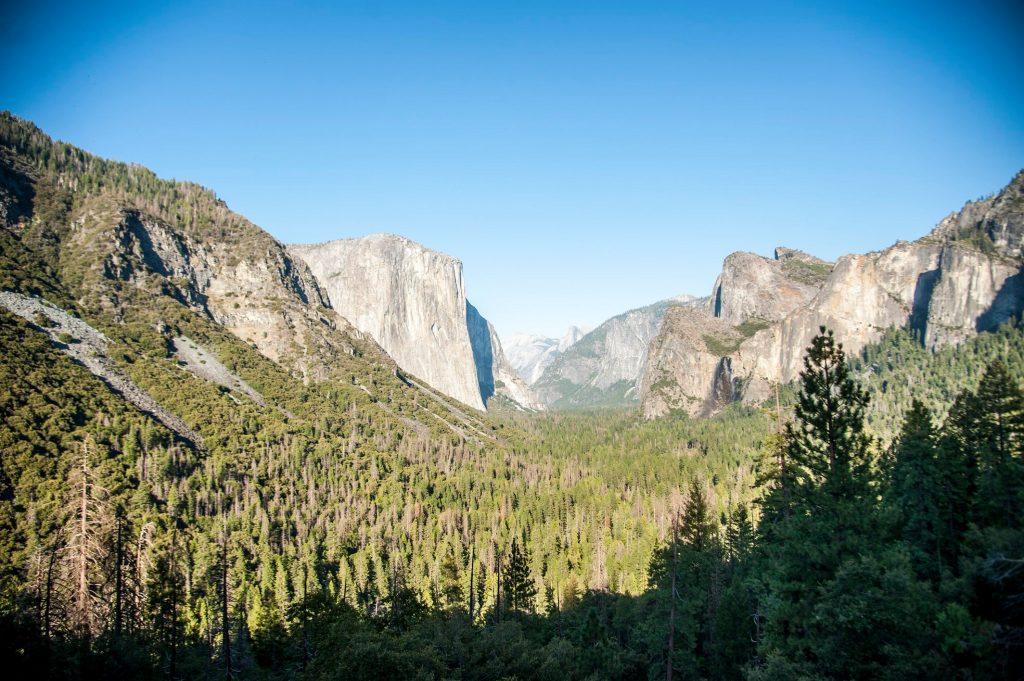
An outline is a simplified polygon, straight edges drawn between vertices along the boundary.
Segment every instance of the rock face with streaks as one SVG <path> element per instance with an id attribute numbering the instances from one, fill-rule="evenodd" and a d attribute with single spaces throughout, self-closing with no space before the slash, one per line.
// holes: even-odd
<path id="1" fill-rule="evenodd" d="M 727 371 L 731 380 L 731 368 L 727 353 L 738 347 L 742 337 L 735 327 L 724 320 L 715 317 L 705 308 L 673 307 L 667 311 L 660 331 L 651 342 L 648 353 L 648 361 L 641 379 L 640 393 L 643 397 L 643 411 L 649 417 L 661 416 L 676 408 L 691 414 L 707 414 L 734 398 L 730 379 L 728 392 L 724 395 L 720 381 L 722 372 Z"/>
<path id="2" fill-rule="evenodd" d="M 691 296 L 681 296 L 618 315 L 606 321 L 584 336 L 556 358 L 545 370 L 533 387 L 541 401 L 550 407 L 565 408 L 579 408 L 636 404 L 639 398 L 639 386 L 647 360 L 648 346 L 659 330 L 666 313 L 671 307 L 703 305 L 707 299 L 696 300 Z"/>
<path id="3" fill-rule="evenodd" d="M 455 258 L 426 248 L 401 236 L 378 234 L 354 239 L 342 239 L 320 244 L 290 246 L 289 251 L 307 264 L 327 293 L 331 306 L 356 327 L 376 340 L 402 369 L 420 378 L 441 392 L 477 409 L 482 409 L 494 394 L 503 394 L 528 409 L 539 406 L 524 383 L 512 372 L 490 327 L 466 298 L 461 262 Z"/>
<path id="4" fill-rule="evenodd" d="M 642 386 L 642 410 L 647 417 L 656 417 L 677 409 L 692 414 L 709 414 L 727 402 L 725 395 L 751 403 L 766 399 L 773 385 L 794 380 L 801 370 L 803 353 L 822 325 L 833 330 L 848 352 L 856 352 L 894 327 L 910 327 L 929 348 L 957 343 L 981 331 L 992 330 L 1024 311 L 1024 274 L 1020 268 L 1024 236 L 1024 173 L 1020 173 L 997 196 L 967 205 L 945 219 L 928 234 L 915 242 L 899 242 L 881 251 L 841 257 L 833 266 L 790 249 L 777 249 L 775 261 L 744 253 L 729 255 L 717 280 L 706 316 L 673 314 L 652 344 Z"/>

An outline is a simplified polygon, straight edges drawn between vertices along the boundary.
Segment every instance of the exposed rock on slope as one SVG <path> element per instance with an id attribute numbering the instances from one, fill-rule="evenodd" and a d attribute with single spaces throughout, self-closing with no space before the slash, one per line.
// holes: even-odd
<path id="1" fill-rule="evenodd" d="M 492 343 L 489 325 L 466 300 L 461 262 L 453 257 L 431 250 L 400 236 L 379 234 L 360 238 L 337 240 L 321 244 L 289 246 L 290 252 L 306 262 L 327 292 L 331 305 L 357 328 L 373 337 L 404 370 L 419 377 L 438 390 L 472 407 L 482 409 L 493 393 L 504 394 L 526 406 L 534 403 L 526 386 L 516 377 L 502 372 L 507 363 L 499 345 Z"/>
<path id="2" fill-rule="evenodd" d="M 638 389 L 647 359 L 648 346 L 657 333 L 666 312 L 673 306 L 705 304 L 706 298 L 696 302 L 691 296 L 681 296 L 621 314 L 606 321 L 575 343 L 553 361 L 533 387 L 539 398 L 549 407 L 576 408 L 595 406 L 617 406 L 635 404 L 639 397 Z"/>
<path id="3" fill-rule="evenodd" d="M 716 320 L 672 319 L 652 345 L 642 398 L 643 413 L 652 418 L 675 409 L 702 414 L 721 406 L 724 381 L 728 381 L 733 398 L 754 402 L 766 398 L 772 384 L 794 380 L 801 369 L 803 352 L 822 324 L 832 329 L 849 353 L 879 339 L 888 328 L 909 326 L 932 348 L 961 341 L 980 331 L 991 330 L 1024 310 L 1024 284 L 1020 261 L 1024 227 L 1024 176 L 1022 172 L 997 196 L 968 206 L 943 220 L 929 235 L 913 242 L 899 242 L 882 251 L 841 257 L 826 275 L 825 264 L 800 254 L 799 269 L 786 271 L 786 262 L 794 262 L 793 251 L 777 250 L 778 266 L 766 265 L 766 259 L 739 253 L 728 258 L 715 289 L 711 310 Z M 694 336 L 722 335 L 721 322 L 729 323 L 741 339 L 738 343 L 713 343 L 701 349 Z M 794 270 L 804 279 L 794 280 Z"/>
<path id="4" fill-rule="evenodd" d="M 57 348 L 87 369 L 139 410 L 151 416 L 184 439 L 199 447 L 203 445 L 203 439 L 181 419 L 158 403 L 152 396 L 133 382 L 111 359 L 107 351 L 110 340 L 101 332 L 68 312 L 41 300 L 10 291 L 0 291 L 0 307 L 28 321 L 47 333 Z"/>
<path id="5" fill-rule="evenodd" d="M 121 299 L 112 283 L 121 281 L 148 293 L 168 294 L 194 310 L 202 312 L 271 359 L 298 369 L 306 378 L 318 379 L 329 373 L 332 354 L 352 351 L 352 340 L 335 331 L 358 335 L 350 325 L 330 310 L 326 299 L 306 265 L 291 258 L 280 244 L 253 225 L 228 240 L 173 227 L 161 219 L 106 196 L 89 201 L 73 220 L 62 258 L 69 279 L 79 278 L 83 304 L 98 302 L 117 316 Z"/>
<path id="6" fill-rule="evenodd" d="M 452 432 L 473 441 L 500 442 L 488 424 L 452 401 L 408 379 L 382 349 L 335 312 L 307 266 L 265 232 L 232 211 L 210 191 L 193 184 L 163 180 L 140 166 L 105 160 L 51 139 L 30 123 L 0 111 L 0 298 L 24 312 L 58 347 L 101 377 L 118 395 L 196 444 L 202 431 L 208 445 L 219 431 L 206 408 L 221 409 L 228 401 L 249 410 L 245 393 L 273 423 L 311 418 L 307 398 L 343 416 L 345 427 L 353 426 L 346 452 L 403 433 L 428 440 L 441 431 L 448 446 Z M 310 429 L 323 428 L 322 414 L 313 412 Z M 214 389 L 185 374 L 185 370 L 221 387 Z M 36 309 L 42 296 L 57 305 Z M 27 354 L 22 360 L 35 363 L 40 357 Z M 327 386 L 302 386 L 323 379 Z M 56 325 L 35 320 L 40 313 Z"/>
<path id="7" fill-rule="evenodd" d="M 556 358 L 579 340 L 589 331 L 576 326 L 571 326 L 562 338 L 550 338 L 538 335 L 516 334 L 507 337 L 504 343 L 506 357 L 522 379 L 529 385 L 536 383 L 546 369 Z"/>
<path id="8" fill-rule="evenodd" d="M 283 246 L 251 222 L 229 210 L 211 191 L 190 183 L 162 180 L 143 167 L 108 161 L 53 141 L 32 125 L 6 113 L 0 115 L 0 201 L 9 245 L 35 262 L 19 266 L 21 285 L 10 279 L 4 286 L 59 291 L 85 313 L 124 322 L 160 323 L 163 312 L 174 314 L 174 302 L 206 317 L 257 348 L 265 356 L 308 380 L 323 380 L 335 369 L 338 357 L 364 351 L 383 361 L 391 361 L 332 310 L 308 268 L 288 255 Z"/>
<path id="9" fill-rule="evenodd" d="M 225 366 L 212 351 L 202 346 L 195 341 L 185 336 L 173 337 L 173 345 L 181 367 L 199 378 L 214 383 L 230 391 L 237 392 L 245 395 L 258 405 L 264 407 L 268 406 L 264 398 L 245 381 Z"/>

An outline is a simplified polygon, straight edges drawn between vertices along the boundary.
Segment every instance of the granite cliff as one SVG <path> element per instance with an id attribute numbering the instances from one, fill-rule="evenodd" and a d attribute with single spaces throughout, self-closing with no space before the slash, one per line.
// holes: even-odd
<path id="1" fill-rule="evenodd" d="M 529 389 L 510 367 L 492 327 L 466 299 L 461 261 L 396 235 L 377 234 L 359 238 L 337 240 L 320 244 L 289 246 L 289 252 L 308 265 L 325 290 L 331 306 L 356 327 L 374 339 L 404 371 L 413 374 L 441 392 L 479 410 L 494 395 L 502 395 L 527 408 L 540 408 Z"/>
<path id="2" fill-rule="evenodd" d="M 368 441 L 385 433 L 428 440 L 435 435 L 474 444 L 499 441 L 484 419 L 406 374 L 374 340 L 336 312 L 310 269 L 270 235 L 229 208 L 213 192 L 195 184 L 161 179 L 143 167 L 104 159 L 52 139 L 29 122 L 0 111 L 0 322 L 8 333 L 44 339 L 60 352 L 45 361 L 67 362 L 68 374 L 94 386 L 98 399 L 112 393 L 117 404 L 125 404 L 191 448 L 220 447 L 218 429 L 202 431 L 212 412 L 247 433 L 273 420 L 277 427 L 305 419 L 312 402 L 320 405 L 302 432 L 313 433 L 337 416 L 354 426 L 346 451 L 351 453 L 364 433 Z M 493 385 L 501 386 L 510 368 L 497 363 Z M 487 342 L 496 337 L 491 328 L 484 327 Z"/>
<path id="3" fill-rule="evenodd" d="M 647 361 L 648 346 L 659 330 L 666 313 L 673 307 L 705 304 L 706 299 L 697 300 L 684 295 L 620 314 L 606 321 L 580 339 L 555 358 L 532 387 L 543 403 L 554 408 L 581 408 L 599 406 L 620 406 L 636 404 L 639 399 L 638 389 Z"/>
<path id="4" fill-rule="evenodd" d="M 899 242 L 881 251 L 841 257 L 832 265 L 790 249 L 777 249 L 774 261 L 744 252 L 731 255 L 726 260 L 706 310 L 672 311 L 651 346 L 641 386 L 643 414 L 652 418 L 676 409 L 694 414 L 710 414 L 731 400 L 757 402 L 767 397 L 773 385 L 794 380 L 801 370 L 803 351 L 822 325 L 833 330 L 848 352 L 857 352 L 892 327 L 910 327 L 930 349 L 957 343 L 981 331 L 991 330 L 1024 311 L 1024 284 L 1021 269 L 1022 242 L 1024 238 L 1024 173 L 1020 173 L 997 196 L 971 203 L 944 219 L 927 235 L 913 242 Z"/>

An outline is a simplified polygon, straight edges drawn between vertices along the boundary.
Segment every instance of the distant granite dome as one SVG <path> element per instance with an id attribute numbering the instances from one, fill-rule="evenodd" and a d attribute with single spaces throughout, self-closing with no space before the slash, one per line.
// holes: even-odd
<path id="1" fill-rule="evenodd" d="M 559 356 L 584 336 L 590 330 L 575 326 L 571 326 L 561 338 L 551 338 L 538 335 L 514 334 L 506 338 L 504 344 L 506 356 L 521 378 L 529 385 L 533 385 L 541 376 L 546 368 Z"/>

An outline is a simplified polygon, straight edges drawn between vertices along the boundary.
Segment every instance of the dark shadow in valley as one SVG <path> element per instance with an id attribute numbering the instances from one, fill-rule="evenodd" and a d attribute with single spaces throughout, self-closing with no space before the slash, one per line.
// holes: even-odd
<path id="1" fill-rule="evenodd" d="M 493 373 L 493 354 L 488 323 L 479 313 L 475 307 L 467 301 L 466 310 L 467 328 L 473 355 L 481 398 L 485 405 L 495 391 L 495 385 Z"/>

